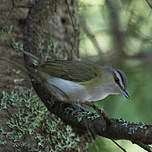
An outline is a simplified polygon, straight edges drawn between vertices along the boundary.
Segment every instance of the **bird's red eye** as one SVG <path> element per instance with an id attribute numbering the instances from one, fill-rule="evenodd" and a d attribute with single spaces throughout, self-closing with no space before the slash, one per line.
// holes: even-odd
<path id="1" fill-rule="evenodd" d="M 115 82 L 118 83 L 119 81 L 118 77 L 115 75 L 114 78 Z"/>

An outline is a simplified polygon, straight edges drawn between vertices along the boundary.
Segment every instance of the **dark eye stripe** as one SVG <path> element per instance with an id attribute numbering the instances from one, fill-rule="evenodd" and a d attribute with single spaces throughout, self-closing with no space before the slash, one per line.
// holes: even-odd
<path id="1" fill-rule="evenodd" d="M 127 86 L 127 79 L 125 73 L 120 70 L 117 69 L 116 71 L 118 72 L 121 78 L 123 84 L 126 89 Z"/>
<path id="2" fill-rule="evenodd" d="M 122 78 L 119 72 L 115 71 L 114 72 L 114 78 L 115 82 L 119 85 L 120 88 L 124 88 L 124 84 L 123 83 Z"/>

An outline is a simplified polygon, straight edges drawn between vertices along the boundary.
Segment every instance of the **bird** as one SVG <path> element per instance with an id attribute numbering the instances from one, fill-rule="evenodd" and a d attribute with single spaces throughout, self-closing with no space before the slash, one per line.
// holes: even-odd
<path id="1" fill-rule="evenodd" d="M 60 101 L 70 103 L 87 104 L 95 102 L 101 100 L 105 99 L 107 96 L 112 95 L 122 95 L 126 98 L 129 99 L 130 97 L 127 91 L 127 78 L 124 72 L 118 69 L 116 69 L 112 67 L 107 66 L 103 66 L 87 61 L 78 61 L 58 60 L 53 60 L 37 66 L 34 71 L 33 70 L 31 74 L 33 78 L 38 79 L 42 82 L 44 86 L 48 89 L 50 93 L 54 96 Z"/>

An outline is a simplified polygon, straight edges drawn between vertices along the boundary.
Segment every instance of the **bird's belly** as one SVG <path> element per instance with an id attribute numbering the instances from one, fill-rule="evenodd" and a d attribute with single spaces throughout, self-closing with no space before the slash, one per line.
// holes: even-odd
<path id="1" fill-rule="evenodd" d="M 87 90 L 85 86 L 75 82 L 54 77 L 47 80 L 50 85 L 51 89 L 55 89 L 52 91 L 56 92 L 56 97 L 60 100 L 66 102 L 70 102 L 74 103 L 79 102 L 79 103 L 88 102 L 98 101 L 103 99 L 107 97 L 107 96 L 111 94 L 110 92 L 105 90 L 104 87 L 92 87 L 88 89 Z"/>
<path id="2" fill-rule="evenodd" d="M 94 94 L 93 94 L 86 100 L 89 102 L 97 101 L 102 100 L 108 96 L 110 94 L 106 93 L 101 93 L 100 95 Z"/>
<path id="3" fill-rule="evenodd" d="M 48 78 L 48 83 L 49 83 L 52 90 L 53 88 L 55 93 L 56 91 L 56 97 L 60 100 L 66 102 L 74 102 L 72 103 L 77 102 L 85 102 L 89 100 L 87 99 L 91 97 L 90 96 L 86 88 L 84 87 L 86 86 L 81 85 L 78 83 L 71 81 L 66 80 L 59 78 L 50 78 L 49 80 Z"/>

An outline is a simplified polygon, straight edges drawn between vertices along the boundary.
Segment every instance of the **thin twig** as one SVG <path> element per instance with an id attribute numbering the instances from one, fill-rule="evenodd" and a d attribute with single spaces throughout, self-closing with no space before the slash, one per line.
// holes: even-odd
<path id="1" fill-rule="evenodd" d="M 152 4 L 147 0 L 145 0 L 150 8 L 152 9 Z"/>
<path id="2" fill-rule="evenodd" d="M 131 142 L 136 144 L 148 152 L 152 152 L 152 147 L 148 146 L 148 145 L 141 143 L 143 142 L 136 141 Z"/>
<path id="3" fill-rule="evenodd" d="M 88 26 L 86 22 L 86 20 L 84 16 L 82 15 L 80 18 L 80 20 L 81 26 L 83 30 L 89 39 L 90 39 L 98 53 L 101 58 L 102 54 L 103 51 L 100 46 L 95 36 L 91 30 Z"/>
<path id="4" fill-rule="evenodd" d="M 39 58 L 32 54 L 32 53 L 22 50 L 21 50 L 23 53 L 31 57 L 37 61 L 39 61 Z"/>
<path id="5" fill-rule="evenodd" d="M 120 148 L 123 152 L 127 152 L 125 149 L 114 140 L 112 140 L 113 143 Z"/>

